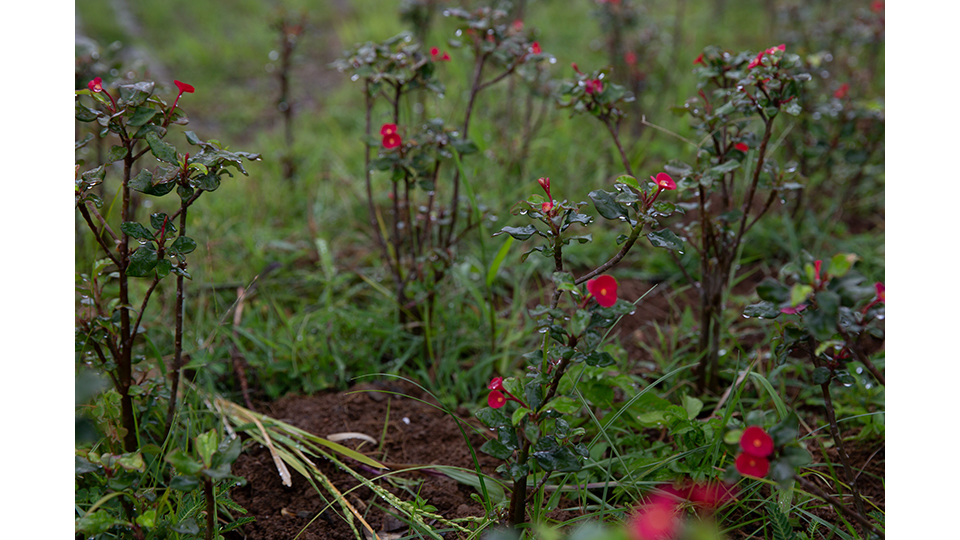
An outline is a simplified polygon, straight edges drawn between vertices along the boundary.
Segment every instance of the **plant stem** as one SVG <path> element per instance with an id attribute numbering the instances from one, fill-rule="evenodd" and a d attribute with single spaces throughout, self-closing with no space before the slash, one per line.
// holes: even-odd
<path id="1" fill-rule="evenodd" d="M 212 480 L 208 477 L 204 477 L 204 488 L 206 503 L 206 529 L 205 536 L 206 540 L 211 540 L 214 538 L 215 516 L 215 500 Z"/>
<path id="2" fill-rule="evenodd" d="M 514 527 L 526 521 L 525 506 L 527 482 L 527 474 L 515 481 L 511 497 L 508 518 L 508 524 Z M 524 442 L 518 457 L 517 464 L 524 465 L 528 458 L 530 443 L 525 437 Z"/>
<path id="3" fill-rule="evenodd" d="M 121 239 L 118 246 L 119 274 L 119 305 L 121 324 L 119 346 L 120 355 L 117 359 L 117 376 L 119 383 L 118 391 L 121 397 L 121 422 L 126 431 L 124 438 L 124 448 L 126 452 L 134 452 L 137 447 L 137 438 L 136 425 L 133 413 L 132 399 L 129 392 L 132 381 L 132 363 L 129 292 L 127 270 L 130 260 L 129 256 L 128 235 L 121 230 Z M 130 190 L 129 185 L 133 163 L 132 152 L 133 141 L 125 138 L 124 143 L 128 150 L 124 160 L 122 187 L 121 222 L 131 221 L 130 208 Z"/>
<path id="4" fill-rule="evenodd" d="M 853 495 L 855 508 L 857 512 L 862 516 L 864 515 L 863 503 L 858 489 L 856 485 L 856 478 L 843 445 L 843 441 L 840 432 L 836 419 L 829 386 L 833 377 L 820 385 L 824 401 L 824 409 L 829 423 L 830 431 L 838 452 L 847 482 Z M 820 367 L 820 363 L 813 351 L 812 346 L 809 346 L 807 351 L 816 367 Z"/>
<path id="5" fill-rule="evenodd" d="M 171 390 L 166 417 L 166 425 L 162 440 L 166 439 L 172 427 L 176 406 L 179 383 L 183 363 L 182 352 L 183 328 L 184 294 L 184 275 L 177 274 L 177 288 L 175 306 L 175 332 L 173 369 Z M 191 201 L 181 201 L 181 207 L 179 212 L 180 222 L 180 236 L 184 236 L 186 232 L 187 207 Z M 187 263 L 183 263 L 180 268 L 184 268 Z"/>
<path id="6" fill-rule="evenodd" d="M 795 474 L 794 478 L 799 485 L 805 490 L 822 499 L 842 513 L 876 534 L 881 538 L 885 538 L 885 534 L 876 527 L 861 515 L 848 509 L 842 502 L 824 492 L 812 482 L 801 476 Z"/>

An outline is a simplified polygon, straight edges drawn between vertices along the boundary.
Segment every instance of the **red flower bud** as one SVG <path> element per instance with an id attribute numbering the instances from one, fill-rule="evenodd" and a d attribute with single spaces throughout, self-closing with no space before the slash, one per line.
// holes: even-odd
<path id="1" fill-rule="evenodd" d="M 749 146 L 747 144 L 740 142 L 735 145 L 735 149 L 738 150 L 742 152 L 746 152 L 749 150 Z"/>
<path id="2" fill-rule="evenodd" d="M 179 90 L 180 94 L 185 93 L 194 93 L 195 89 L 192 85 L 176 80 L 174 82 Z"/>

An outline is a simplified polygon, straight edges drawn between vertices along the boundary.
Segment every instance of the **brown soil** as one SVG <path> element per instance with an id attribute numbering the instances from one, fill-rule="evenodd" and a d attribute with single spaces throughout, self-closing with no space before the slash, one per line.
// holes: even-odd
<path id="1" fill-rule="evenodd" d="M 448 465 L 474 469 L 470 452 L 453 418 L 438 409 L 414 399 L 432 400 L 417 388 L 402 381 L 387 380 L 380 382 L 359 385 L 349 392 L 304 396 L 290 396 L 259 408 L 260 412 L 321 436 L 346 432 L 357 432 L 369 435 L 383 445 L 382 452 L 369 443 L 357 444 L 360 440 L 350 439 L 341 442 L 391 464 L 394 470 L 412 465 Z M 231 490 L 231 497 L 257 519 L 242 530 L 248 540 L 292 538 L 306 528 L 300 539 L 354 539 L 353 531 L 337 514 L 339 507 L 323 510 L 326 504 L 308 482 L 293 470 L 292 487 L 284 487 L 269 453 L 265 448 L 256 445 L 238 458 L 233 473 L 244 477 L 248 484 Z M 485 515 L 482 506 L 471 498 L 474 489 L 460 484 L 446 477 L 419 473 L 405 473 L 398 476 L 423 485 L 410 488 L 446 519 Z M 366 487 L 350 492 L 348 499 L 378 532 L 401 533 L 408 527 L 383 511 L 384 504 Z M 358 485 L 357 480 L 330 463 L 315 462 L 342 493 Z M 405 500 L 414 500 L 411 494 L 382 480 L 379 484 Z M 498 461 L 477 451 L 482 466 L 488 474 L 498 465 Z M 486 439 L 476 433 L 470 435 L 470 443 L 476 450 Z M 369 479 L 377 475 L 371 471 L 365 474 Z"/>

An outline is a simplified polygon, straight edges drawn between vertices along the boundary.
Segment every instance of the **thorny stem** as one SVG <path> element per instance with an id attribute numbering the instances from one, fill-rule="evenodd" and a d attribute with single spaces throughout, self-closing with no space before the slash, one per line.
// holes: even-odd
<path id="1" fill-rule="evenodd" d="M 794 478 L 803 489 L 822 499 L 841 512 L 871 531 L 876 534 L 881 538 L 885 538 L 885 534 L 878 529 L 861 515 L 850 510 L 840 501 L 826 493 L 812 482 L 799 475 L 795 475 Z"/>

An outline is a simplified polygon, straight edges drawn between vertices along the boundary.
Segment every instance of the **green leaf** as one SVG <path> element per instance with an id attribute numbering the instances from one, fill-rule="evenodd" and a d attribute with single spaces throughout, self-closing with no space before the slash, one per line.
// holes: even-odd
<path id="1" fill-rule="evenodd" d="M 687 411 L 687 419 L 692 420 L 696 418 L 703 408 L 704 404 L 700 399 L 686 395 L 684 395 L 681 400 L 683 408 Z"/>
<path id="2" fill-rule="evenodd" d="M 139 247 L 130 257 L 130 260 L 126 270 L 126 274 L 131 277 L 146 277 L 150 275 L 158 262 L 158 255 L 152 244 Z"/>
<path id="3" fill-rule="evenodd" d="M 668 229 L 664 229 L 660 231 L 651 232 L 646 235 L 649 240 L 654 247 L 660 247 L 676 251 L 682 251 L 683 247 L 683 241 L 674 233 Z"/>
<path id="4" fill-rule="evenodd" d="M 493 409 L 489 407 L 485 407 L 478 410 L 475 415 L 482 423 L 488 427 L 493 428 L 503 425 L 510 425 L 510 420 L 506 415 L 498 409 Z"/>
<path id="5" fill-rule="evenodd" d="M 628 185 L 640 191 L 640 186 L 637 180 L 633 176 L 629 175 L 621 175 L 616 178 L 615 182 L 616 182 Z"/>
<path id="6" fill-rule="evenodd" d="M 198 189 L 205 191 L 214 191 L 219 188 L 221 182 L 219 176 L 216 174 L 205 174 L 190 180 L 195 184 Z"/>
<path id="7" fill-rule="evenodd" d="M 714 177 L 718 177 L 722 175 L 732 171 L 740 167 L 740 163 L 737 159 L 733 159 L 711 168 L 705 173 Z"/>
<path id="8" fill-rule="evenodd" d="M 804 302 L 813 291 L 813 287 L 809 285 L 801 284 L 798 283 L 793 285 L 790 291 L 790 300 L 791 306 L 795 307 Z"/>
<path id="9" fill-rule="evenodd" d="M 217 431 L 214 428 L 202 434 L 197 436 L 195 440 L 195 448 L 198 454 L 199 454 L 204 465 L 208 468 L 212 466 L 212 459 L 213 455 L 216 450 L 219 443 Z"/>
<path id="10" fill-rule="evenodd" d="M 500 267 L 508 254 L 514 240 L 514 237 L 508 237 L 499 250 L 493 261 L 491 263 L 487 273 L 485 282 L 488 288 L 490 287 L 495 279 Z"/>
<path id="11" fill-rule="evenodd" d="M 197 243 L 192 239 L 186 236 L 179 236 L 169 248 L 170 253 L 175 254 L 187 254 L 193 251 L 197 248 Z"/>
<path id="12" fill-rule="evenodd" d="M 540 438 L 534 446 L 531 454 L 537 462 L 540 467 L 548 471 L 571 472 L 579 471 L 581 467 L 579 457 L 568 448 L 559 446 L 556 440 L 553 436 L 546 436 Z"/>
<path id="13" fill-rule="evenodd" d="M 176 525 L 170 527 L 173 532 L 182 534 L 197 535 L 200 530 L 194 518 L 190 517 L 185 519 Z"/>
<path id="14" fill-rule="evenodd" d="M 538 233 L 538 230 L 532 225 L 527 225 L 522 227 L 512 227 L 510 226 L 504 227 L 498 232 L 493 234 L 494 237 L 504 233 L 507 233 L 515 239 L 523 241 Z"/>
<path id="15" fill-rule="evenodd" d="M 513 451 L 506 447 L 504 444 L 497 440 L 491 439 L 486 442 L 480 447 L 480 451 L 492 456 L 498 459 L 505 460 L 511 457 L 513 453 Z"/>
<path id="16" fill-rule="evenodd" d="M 827 278 L 843 277 L 849 271 L 852 266 L 858 259 L 857 255 L 840 253 L 834 256 L 829 263 L 827 270 Z"/>
<path id="17" fill-rule="evenodd" d="M 233 464 L 238 458 L 242 449 L 242 445 L 239 437 L 225 438 L 219 445 L 217 451 L 213 457 L 213 466 L 216 467 L 226 464 Z"/>
<path id="18" fill-rule="evenodd" d="M 137 524 L 147 528 L 154 528 L 156 523 L 156 509 L 151 509 L 144 512 L 138 516 L 135 520 Z"/>
<path id="19" fill-rule="evenodd" d="M 194 145 L 201 145 L 201 140 L 197 136 L 194 131 L 185 131 L 184 134 L 186 139 L 189 144 Z"/>
<path id="20" fill-rule="evenodd" d="M 163 161 L 175 165 L 179 165 L 177 154 L 175 147 L 161 140 L 156 133 L 150 132 L 146 134 L 145 138 L 154 156 Z"/>
<path id="21" fill-rule="evenodd" d="M 470 140 L 458 139 L 453 139 L 450 143 L 453 148 L 461 155 L 465 155 L 474 153 L 478 151 L 478 146 L 474 142 Z"/>
<path id="22" fill-rule="evenodd" d="M 110 149 L 106 158 L 106 163 L 111 163 L 122 160 L 126 157 L 128 153 L 128 149 L 126 147 L 113 145 Z"/>
<path id="23" fill-rule="evenodd" d="M 782 421 L 788 418 L 788 411 L 785 404 L 768 379 L 759 373 L 751 371 L 750 376 L 753 380 L 759 383 L 767 392 L 770 396 L 778 413 L 779 417 Z"/>
<path id="24" fill-rule="evenodd" d="M 618 220 L 622 217 L 626 218 L 627 214 L 622 205 L 615 200 L 614 194 L 601 190 L 594 190 L 588 194 L 601 216 L 609 220 Z"/>
<path id="25" fill-rule="evenodd" d="M 138 107 L 144 103 L 152 94 L 155 86 L 154 82 L 143 81 L 135 83 L 119 86 L 120 98 L 120 102 L 121 106 L 127 106 Z"/>
<path id="26" fill-rule="evenodd" d="M 782 284 L 774 278 L 767 277 L 758 284 L 756 290 L 759 297 L 763 300 L 779 304 L 785 302 L 789 295 L 789 290 Z"/>
<path id="27" fill-rule="evenodd" d="M 118 457 L 117 462 L 121 467 L 127 470 L 144 472 L 145 468 L 145 464 L 142 456 L 138 453 L 126 453 Z"/>
<path id="28" fill-rule="evenodd" d="M 164 459 L 176 469 L 180 473 L 186 475 L 195 475 L 203 469 L 203 465 L 199 463 L 179 449 L 175 449 L 164 458 Z"/>
<path id="29" fill-rule="evenodd" d="M 523 418 L 530 414 L 532 411 L 525 407 L 519 407 L 513 414 L 511 420 L 512 425 L 516 426 L 521 422 Z"/>
<path id="30" fill-rule="evenodd" d="M 77 530 L 85 535 L 97 535 L 107 532 L 112 526 L 125 524 L 125 522 L 116 518 L 103 509 L 99 509 L 92 513 L 88 513 L 78 520 L 76 526 Z"/>
<path id="31" fill-rule="evenodd" d="M 151 107 L 137 107 L 134 113 L 128 121 L 128 125 L 136 127 L 141 126 L 147 123 L 156 115 L 158 111 Z"/>
<path id="32" fill-rule="evenodd" d="M 144 226 L 137 222 L 125 222 L 120 225 L 121 231 L 133 238 L 145 240 L 152 240 L 154 236 L 152 232 Z"/>
<path id="33" fill-rule="evenodd" d="M 151 214 L 150 219 L 151 227 L 158 232 L 162 229 L 164 229 L 166 234 L 169 235 L 177 230 L 171 220 L 169 220 L 167 214 L 162 212 L 159 212 Z"/>
<path id="34" fill-rule="evenodd" d="M 552 409 L 563 414 L 576 414 L 580 409 L 580 405 L 578 401 L 567 396 L 559 396 L 554 398 L 543 407 L 543 410 L 548 410 Z"/>
<path id="35" fill-rule="evenodd" d="M 777 306 L 771 302 L 767 301 L 763 301 L 756 304 L 750 305 L 744 308 L 743 315 L 746 317 L 754 317 L 762 319 L 773 319 L 778 317 L 781 313 Z"/>
<path id="36" fill-rule="evenodd" d="M 735 429 L 729 431 L 724 435 L 723 439 L 724 443 L 732 445 L 738 444 L 742 437 L 743 431 L 742 429 Z"/>
<path id="37" fill-rule="evenodd" d="M 137 191 L 148 195 L 157 196 L 162 196 L 172 191 L 177 183 L 170 181 L 154 184 L 154 176 L 150 170 L 143 169 L 130 181 L 130 187 Z"/>
<path id="38" fill-rule="evenodd" d="M 616 361 L 612 355 L 604 351 L 595 351 L 585 357 L 584 361 L 587 365 L 597 367 L 605 367 L 616 364 Z"/>
<path id="39" fill-rule="evenodd" d="M 558 290 L 576 291 L 577 289 L 573 276 L 568 272 L 554 272 L 552 275 L 552 279 L 555 285 Z"/>
<path id="40" fill-rule="evenodd" d="M 785 105 L 783 109 L 787 114 L 794 116 L 798 116 L 802 112 L 802 108 L 800 104 L 795 100 L 793 100 Z"/>
<path id="41" fill-rule="evenodd" d="M 822 384 L 827 383 L 830 379 L 832 375 L 831 370 L 822 366 L 815 369 L 812 375 L 814 384 Z"/>

